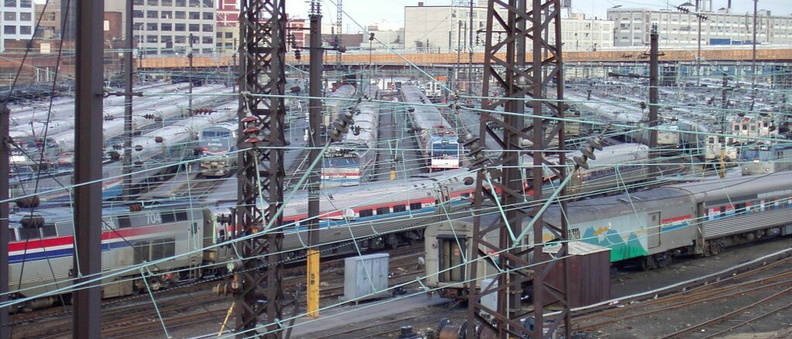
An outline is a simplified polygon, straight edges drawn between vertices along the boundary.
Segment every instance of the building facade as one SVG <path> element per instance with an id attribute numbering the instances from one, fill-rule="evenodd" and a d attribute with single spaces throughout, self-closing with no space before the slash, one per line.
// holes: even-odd
<path id="1" fill-rule="evenodd" d="M 439 6 L 423 6 L 419 2 L 418 6 L 405 6 L 404 48 L 411 51 L 430 53 L 450 53 L 459 52 L 464 53 L 472 50 L 478 52 L 483 51 L 487 18 L 487 8 L 482 6 L 473 8 L 465 7 Z M 587 19 L 583 14 L 571 13 L 561 18 L 563 49 L 567 51 L 590 51 L 613 46 L 613 34 L 614 22 L 609 20 Z M 551 44 L 555 39 L 555 28 L 551 27 L 548 31 L 548 38 Z M 505 37 L 496 34 L 492 37 L 496 40 Z M 471 42 L 470 36 L 471 30 L 474 36 Z M 470 17 L 472 15 L 472 30 Z"/>
<path id="2" fill-rule="evenodd" d="M 3 29 L 0 32 L 0 52 L 6 52 L 6 40 L 29 40 L 33 35 L 34 31 L 34 11 L 33 0 L 3 0 L 0 6 L 0 27 Z"/>
<path id="3" fill-rule="evenodd" d="M 644 46 L 649 44 L 652 24 L 657 24 L 660 45 L 687 47 L 698 46 L 699 32 L 699 17 L 692 6 L 685 6 L 685 11 L 675 9 L 667 10 L 657 10 L 626 8 L 612 8 L 607 10 L 607 17 L 615 23 L 613 38 L 615 47 L 629 46 Z M 753 19 L 753 13 L 736 14 L 722 8 L 716 12 L 706 11 L 698 13 L 701 17 L 701 45 L 752 45 L 754 32 Z M 792 16 L 772 16 L 771 12 L 763 10 L 757 13 L 756 38 L 756 44 L 792 44 Z"/>
<path id="4" fill-rule="evenodd" d="M 143 55 L 171 54 L 186 55 L 190 49 L 190 39 L 192 35 L 192 52 L 198 54 L 214 53 L 216 47 L 215 40 L 216 17 L 217 11 L 214 0 L 133 0 L 133 37 L 139 53 Z"/>

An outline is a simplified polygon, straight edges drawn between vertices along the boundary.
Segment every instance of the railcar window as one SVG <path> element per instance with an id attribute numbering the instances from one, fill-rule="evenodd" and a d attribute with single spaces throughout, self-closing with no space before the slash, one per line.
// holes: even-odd
<path id="1" fill-rule="evenodd" d="M 175 215 L 176 221 L 185 221 L 189 219 L 188 217 L 188 213 L 185 211 L 181 211 L 183 212 L 176 212 Z"/>
<path id="2" fill-rule="evenodd" d="M 174 212 L 163 212 L 165 213 L 161 213 L 161 219 L 162 223 L 171 223 L 176 221 L 176 219 L 173 213 Z"/>
<path id="3" fill-rule="evenodd" d="M 171 257 L 175 254 L 175 238 L 166 238 L 152 241 L 151 246 L 151 259 L 154 260 Z"/>
<path id="4" fill-rule="evenodd" d="M 376 209 L 377 215 L 381 215 L 390 213 L 390 208 L 388 207 L 380 207 Z"/>
<path id="5" fill-rule="evenodd" d="M 35 240 L 40 238 L 40 233 L 38 228 L 20 228 L 19 231 L 20 240 Z"/>
<path id="6" fill-rule="evenodd" d="M 359 213 L 360 217 L 368 217 L 373 216 L 373 210 L 371 209 L 367 209 L 365 210 L 361 210 Z"/>
<path id="7" fill-rule="evenodd" d="M 131 223 L 130 219 L 128 215 L 123 215 L 118 217 L 117 218 L 117 223 L 119 228 L 127 228 L 131 227 Z"/>
<path id="8" fill-rule="evenodd" d="M 422 206 L 423 205 L 419 202 L 417 203 L 410 203 L 410 210 L 420 210 Z"/>
<path id="9" fill-rule="evenodd" d="M 134 252 L 135 264 L 138 264 L 150 261 L 149 245 L 149 241 L 141 241 L 132 243 L 133 250 Z"/>
<path id="10" fill-rule="evenodd" d="M 394 213 L 399 212 L 403 212 L 407 210 L 406 205 L 397 205 L 393 206 L 393 211 Z"/>
<path id="11" fill-rule="evenodd" d="M 57 236 L 57 232 L 56 229 L 55 224 L 47 224 L 42 227 L 42 233 L 43 237 L 53 237 Z"/>

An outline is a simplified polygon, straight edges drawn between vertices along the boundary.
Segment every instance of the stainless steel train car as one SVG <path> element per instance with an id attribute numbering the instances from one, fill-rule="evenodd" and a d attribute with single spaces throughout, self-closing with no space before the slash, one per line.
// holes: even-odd
<path id="1" fill-rule="evenodd" d="M 321 171 L 321 185 L 325 188 L 329 187 L 358 185 L 371 180 L 375 172 L 375 166 L 377 154 L 376 147 L 378 139 L 379 119 L 379 106 L 375 103 L 363 101 L 357 107 L 354 117 L 354 124 L 344 136 L 342 142 L 332 144 L 323 157 L 323 165 Z"/>
<path id="2" fill-rule="evenodd" d="M 792 143 L 784 142 L 777 142 L 772 144 L 760 143 L 753 143 L 743 146 L 740 153 L 740 163 L 742 175 L 759 175 L 792 169 Z"/>
<path id="3" fill-rule="evenodd" d="M 718 178 L 661 187 L 649 190 L 574 202 L 570 203 L 563 217 L 567 218 L 572 240 L 610 248 L 610 260 L 615 265 L 637 264 L 649 270 L 666 266 L 679 256 L 708 256 L 720 253 L 725 247 L 753 242 L 758 240 L 792 234 L 792 172 L 781 172 L 766 175 L 725 179 Z M 472 238 L 473 228 L 470 222 L 429 226 L 425 240 L 427 285 L 432 288 L 451 290 L 440 293 L 451 296 L 464 296 L 466 283 L 473 279 L 468 271 L 458 265 L 472 254 Z M 560 228 L 562 214 L 557 206 L 551 206 L 543 216 L 543 221 Z M 542 234 L 541 242 L 550 243 L 556 240 L 552 234 Z M 484 263 L 479 261 L 478 272 L 485 272 Z M 535 239 L 529 236 L 525 243 L 531 244 Z"/>
<path id="4" fill-rule="evenodd" d="M 413 131 L 417 132 L 419 147 L 427 165 L 428 172 L 439 170 L 460 168 L 462 158 L 462 146 L 459 142 L 459 137 L 454 129 L 431 103 L 417 85 L 402 84 L 401 89 L 403 101 L 409 106 L 408 110 L 412 118 Z"/>
<path id="5" fill-rule="evenodd" d="M 235 151 L 237 148 L 237 132 L 239 128 L 237 120 L 203 128 L 199 133 L 198 145 L 197 145 L 200 158 L 199 166 L 201 175 L 208 177 L 222 177 L 234 172 L 237 167 L 238 155 Z"/>

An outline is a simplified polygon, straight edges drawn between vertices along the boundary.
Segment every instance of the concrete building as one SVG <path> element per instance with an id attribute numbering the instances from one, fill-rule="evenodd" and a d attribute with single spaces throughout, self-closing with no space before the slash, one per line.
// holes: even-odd
<path id="1" fill-rule="evenodd" d="M 473 8 L 472 14 L 469 7 L 435 6 L 424 6 L 420 3 L 416 6 L 405 6 L 404 48 L 418 52 L 435 53 L 460 52 L 465 53 L 471 50 L 479 52 L 483 51 L 486 36 L 483 32 L 486 28 L 487 19 L 486 15 L 487 9 L 481 4 Z M 587 19 L 583 14 L 572 13 L 561 19 L 564 50 L 569 51 L 580 51 L 593 50 L 613 46 L 613 22 L 606 20 Z M 550 43 L 554 41 L 554 30 L 552 26 L 548 33 Z M 472 28 L 474 38 L 470 42 L 470 18 L 471 14 L 473 19 Z M 498 39 L 497 35 L 493 38 Z"/>
<path id="2" fill-rule="evenodd" d="M 206 54 L 214 52 L 216 47 L 215 42 L 216 36 L 215 32 L 217 11 L 214 0 L 133 0 L 134 9 L 133 14 L 133 36 L 140 53 L 144 55 L 167 54 L 186 54 L 190 46 L 189 36 L 193 35 L 193 54 Z"/>
<path id="3" fill-rule="evenodd" d="M 4 0 L 0 6 L 0 27 L 3 29 L 0 32 L 0 52 L 6 52 L 6 40 L 29 40 L 33 35 L 33 30 L 35 25 L 34 20 L 34 11 L 33 0 Z"/>
<path id="4" fill-rule="evenodd" d="M 698 46 L 699 25 L 699 19 L 693 6 L 679 6 L 685 8 L 687 12 L 673 8 L 666 10 L 655 10 L 635 8 L 612 8 L 607 10 L 607 18 L 615 22 L 614 39 L 614 45 L 618 47 L 625 46 L 644 46 L 649 44 L 651 27 L 653 23 L 658 25 L 660 46 L 677 46 L 687 48 Z M 701 45 L 750 45 L 753 40 L 753 13 L 744 13 L 740 14 L 732 13 L 727 9 L 721 9 L 717 11 L 701 11 L 700 15 L 707 18 L 701 21 Z M 772 16 L 770 11 L 760 10 L 757 15 L 756 40 L 757 44 L 792 44 L 792 16 Z"/>
<path id="5" fill-rule="evenodd" d="M 374 40 L 369 40 L 369 35 L 364 34 L 363 41 L 358 48 L 361 50 L 370 50 L 387 49 L 400 50 L 404 49 L 404 27 L 397 30 L 382 29 L 377 25 L 369 25 L 366 29 L 367 33 L 374 34 Z"/>
<path id="6" fill-rule="evenodd" d="M 238 0 L 218 0 L 215 43 L 216 47 L 216 51 L 223 53 L 236 53 L 238 49 L 239 35 L 239 27 L 238 23 L 240 10 L 237 5 Z"/>

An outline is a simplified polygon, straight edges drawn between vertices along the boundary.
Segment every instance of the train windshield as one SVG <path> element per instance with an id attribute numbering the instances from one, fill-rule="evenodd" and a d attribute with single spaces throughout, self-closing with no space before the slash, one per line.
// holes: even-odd
<path id="1" fill-rule="evenodd" d="M 358 167 L 358 159 L 353 157 L 336 157 L 332 158 L 325 158 L 323 162 L 324 168 L 351 168 Z"/>
<path id="2" fill-rule="evenodd" d="M 456 143 L 444 143 L 434 143 L 432 146 L 432 157 L 457 157 L 459 153 L 458 144 Z"/>

